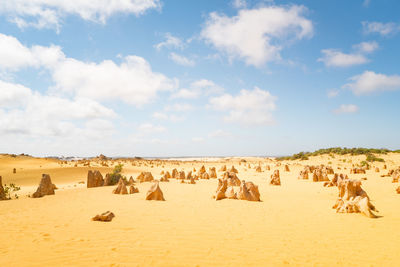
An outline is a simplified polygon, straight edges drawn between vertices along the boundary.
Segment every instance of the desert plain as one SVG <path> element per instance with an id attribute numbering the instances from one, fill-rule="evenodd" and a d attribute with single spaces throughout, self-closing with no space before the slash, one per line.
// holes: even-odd
<path id="1" fill-rule="evenodd" d="M 177 160 L 112 159 L 102 160 L 96 158 L 80 162 L 55 159 L 4 155 L 0 155 L 0 174 L 3 179 L 3 185 L 13 183 L 21 187 L 17 199 L 0 201 L 0 266 L 398 266 L 400 259 L 398 252 L 400 239 L 400 195 L 396 193 L 397 183 L 393 183 L 390 176 L 380 177 L 400 165 L 400 153 L 389 153 L 381 156 L 386 162 L 373 162 L 365 174 L 350 174 L 351 168 L 364 160 L 366 156 L 334 155 L 322 155 L 303 160 L 278 161 L 272 158 L 251 157 L 205 158 Z M 143 171 L 151 172 L 155 179 L 160 179 L 162 172 L 171 171 L 175 168 L 179 171 L 197 171 L 204 165 L 207 172 L 211 166 L 216 168 L 218 178 L 223 178 L 224 172 L 220 170 L 225 164 L 229 170 L 234 165 L 240 180 L 250 181 L 258 186 L 261 201 L 245 201 L 233 199 L 214 200 L 213 196 L 218 186 L 218 179 L 196 179 L 196 184 L 182 183 L 178 178 L 158 183 L 166 201 L 145 201 L 147 191 L 153 182 L 134 182 L 140 193 L 121 195 L 111 193 L 116 186 L 87 187 L 88 170 L 98 170 L 104 176 L 112 171 L 116 164 L 123 164 L 122 175 L 135 179 Z M 374 212 L 378 218 L 370 218 L 360 213 L 338 213 L 332 208 L 338 197 L 337 186 L 324 187 L 322 182 L 315 182 L 311 179 L 299 179 L 299 173 L 307 165 L 322 165 L 331 166 L 335 173 L 342 173 L 353 179 L 363 181 L 361 187 L 368 193 L 370 200 L 379 212 Z M 42 174 L 49 174 L 52 181 L 57 187 L 55 194 L 37 198 L 30 197 L 39 185 Z M 91 221 L 92 216 L 111 210 L 116 216 L 111 222 Z M 271 176 L 277 168 L 280 172 L 281 186 L 270 185 Z M 287 164 L 289 171 L 284 171 Z M 255 169 L 260 166 L 261 172 Z"/>

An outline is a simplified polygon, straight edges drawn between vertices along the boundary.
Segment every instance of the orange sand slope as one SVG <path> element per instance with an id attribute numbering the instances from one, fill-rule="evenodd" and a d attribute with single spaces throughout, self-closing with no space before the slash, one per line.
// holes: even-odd
<path id="1" fill-rule="evenodd" d="M 150 171 L 157 180 L 161 177 L 160 172 L 175 168 L 187 171 L 200 168 L 204 163 L 206 168 L 236 165 L 239 179 L 253 182 L 258 185 L 262 202 L 255 202 L 226 199 L 218 201 L 212 199 L 218 184 L 217 179 L 200 180 L 195 184 L 181 184 L 176 178 L 160 184 L 166 201 L 146 201 L 145 196 L 152 183 L 136 183 L 140 193 L 129 195 L 115 195 L 111 193 L 115 186 L 86 189 L 86 178 L 88 170 L 100 170 L 103 176 L 118 162 L 108 162 L 109 168 L 93 162 L 88 166 L 74 166 L 74 162 L 62 163 L 53 159 L 40 159 L 23 156 L 11 157 L 3 155 L 0 159 L 0 174 L 3 178 L 3 184 L 15 183 L 22 187 L 19 200 L 0 201 L 0 266 L 282 266 L 398 266 L 400 261 L 398 250 L 400 237 L 399 225 L 400 221 L 400 196 L 394 191 L 399 184 L 393 184 L 390 177 L 379 177 L 388 171 L 383 169 L 383 163 L 372 163 L 382 170 L 377 174 L 372 167 L 366 174 L 350 174 L 350 166 L 364 160 L 366 156 L 318 156 L 306 161 L 288 161 L 276 168 L 276 161 L 259 158 L 245 158 L 247 162 L 239 164 L 240 159 L 225 159 L 203 162 L 190 161 L 184 162 L 166 161 L 151 164 L 144 161 L 134 167 L 130 161 L 119 161 L 124 164 L 123 175 L 137 177 L 141 171 Z M 348 174 L 350 178 L 360 179 L 366 177 L 361 186 L 368 194 L 382 217 L 371 219 L 359 214 L 338 214 L 332 208 L 336 201 L 338 189 L 334 187 L 324 188 L 323 184 L 297 178 L 304 165 L 329 164 L 336 172 Z M 49 173 L 53 183 L 57 185 L 56 194 L 37 199 L 26 197 L 37 189 L 42 173 Z M 92 217 L 108 210 L 116 215 L 112 222 L 91 222 Z M 396 154 L 382 155 L 389 170 L 400 165 L 400 156 Z M 269 186 L 269 179 L 275 168 L 280 170 L 281 186 Z M 290 172 L 283 171 L 285 163 L 290 163 Z M 256 168 L 261 163 L 263 172 L 256 172 Z M 264 170 L 267 164 L 271 166 L 271 171 Z M 224 173 L 217 171 L 218 179 Z"/>

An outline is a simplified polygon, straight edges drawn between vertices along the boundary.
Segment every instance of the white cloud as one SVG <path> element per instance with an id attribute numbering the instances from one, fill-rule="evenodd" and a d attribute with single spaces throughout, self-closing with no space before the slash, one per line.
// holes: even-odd
<path id="1" fill-rule="evenodd" d="M 154 46 L 157 50 L 161 50 L 163 47 L 168 48 L 175 48 L 180 49 L 184 48 L 184 44 L 182 40 L 179 38 L 174 36 L 169 33 L 167 33 L 166 32 L 165 37 L 166 40 L 155 45 Z"/>
<path id="2" fill-rule="evenodd" d="M 234 7 L 238 9 L 246 8 L 247 5 L 246 0 L 233 0 L 232 4 L 233 6 Z"/>
<path id="3" fill-rule="evenodd" d="M 219 129 L 215 131 L 208 134 L 210 135 L 207 135 L 211 138 L 223 138 L 230 137 L 233 135 L 229 132 L 227 132 L 220 129 Z"/>
<path id="4" fill-rule="evenodd" d="M 303 16 L 306 10 L 304 6 L 291 5 L 293 6 L 270 6 L 253 9 L 243 9 L 239 11 L 237 16 L 229 17 L 225 15 L 214 12 L 210 14 L 204 27 L 201 32 L 201 36 L 206 42 L 211 44 L 219 50 L 227 54 L 232 59 L 239 58 L 245 61 L 249 65 L 260 66 L 267 62 L 280 59 L 280 53 L 285 43 L 291 40 L 299 40 L 307 37 L 311 37 L 313 33 L 313 27 L 312 22 Z"/>
<path id="5" fill-rule="evenodd" d="M 109 17 L 118 13 L 131 14 L 138 16 L 150 9 L 157 9 L 161 8 L 161 4 L 159 0 L 83 0 L 76 1 L 55 0 L 2 0 L 0 3 L 0 13 L 6 16 L 20 28 L 31 27 L 35 27 L 40 29 L 47 28 L 59 30 L 62 23 L 63 18 L 68 15 L 77 15 L 83 19 L 86 20 L 104 24 Z"/>
<path id="6" fill-rule="evenodd" d="M 338 109 L 334 110 L 334 113 L 338 114 L 349 113 L 355 113 L 359 111 L 359 110 L 358 106 L 351 104 L 342 104 Z"/>
<path id="7" fill-rule="evenodd" d="M 143 123 L 137 127 L 138 132 L 141 134 L 145 134 L 158 133 L 165 132 L 166 130 L 166 128 L 162 126 L 158 125 L 154 125 L 150 123 Z"/>
<path id="8" fill-rule="evenodd" d="M 164 109 L 167 111 L 172 111 L 181 112 L 188 111 L 193 109 L 193 106 L 189 104 L 185 103 L 176 103 L 172 105 L 167 105 Z"/>
<path id="9" fill-rule="evenodd" d="M 326 66 L 331 67 L 347 67 L 357 65 L 365 64 L 369 61 L 365 54 L 371 53 L 378 49 L 379 47 L 378 43 L 374 41 L 369 42 L 364 42 L 354 45 L 353 44 L 354 53 L 344 53 L 337 49 L 325 49 L 321 51 L 323 55 L 322 57 L 318 59 L 319 62 L 323 62 Z"/>
<path id="10" fill-rule="evenodd" d="M 154 119 L 163 120 L 168 120 L 174 122 L 183 121 L 185 118 L 181 116 L 179 116 L 172 114 L 168 114 L 161 112 L 154 112 L 152 115 L 152 116 Z"/>
<path id="11" fill-rule="evenodd" d="M 378 49 L 379 47 L 378 43 L 376 41 L 372 41 L 370 42 L 364 42 L 357 44 L 353 46 L 355 49 L 363 53 L 371 53 Z"/>
<path id="12" fill-rule="evenodd" d="M 25 67 L 53 66 L 57 62 L 64 57 L 60 47 L 56 46 L 45 47 L 41 46 L 34 46 L 29 48 L 20 43 L 19 40 L 12 36 L 5 35 L 0 33 L 0 69 L 5 70 L 10 70 L 15 71 Z"/>
<path id="13" fill-rule="evenodd" d="M 177 81 L 169 79 L 164 74 L 153 72 L 150 65 L 144 58 L 136 56 L 126 56 L 120 66 L 110 60 L 105 60 L 98 64 L 94 63 L 87 63 L 73 59 L 67 59 L 59 63 L 58 67 L 53 70 L 53 79 L 58 89 L 67 92 L 71 92 L 79 96 L 92 98 L 99 100 L 113 100 L 117 99 L 133 105 L 140 106 L 148 103 L 155 98 L 158 92 L 171 90 L 177 87 Z"/>
<path id="14" fill-rule="evenodd" d="M 192 142 L 199 143 L 204 141 L 205 139 L 202 137 L 193 137 L 192 140 Z"/>
<path id="15" fill-rule="evenodd" d="M 334 49 L 325 49 L 321 51 L 323 55 L 324 56 L 318 59 L 319 62 L 323 62 L 326 66 L 331 67 L 348 67 L 350 66 L 364 64 L 368 62 L 368 60 L 364 55 L 360 54 L 346 54 L 341 52 L 341 51 Z"/>
<path id="16" fill-rule="evenodd" d="M 201 79 L 195 81 L 190 84 L 189 89 L 184 88 L 179 90 L 171 95 L 172 100 L 173 99 L 178 98 L 189 99 L 193 99 L 197 98 L 202 95 L 208 96 L 214 94 L 219 94 L 223 92 L 224 88 L 216 84 L 212 81 L 205 79 Z"/>
<path id="17" fill-rule="evenodd" d="M 183 66 L 187 66 L 191 67 L 195 66 L 195 61 L 186 57 L 182 55 L 177 54 L 173 52 L 172 51 L 169 55 L 169 58 L 176 63 Z"/>
<path id="18" fill-rule="evenodd" d="M 112 119 L 117 115 L 113 111 L 92 100 L 83 98 L 76 98 L 72 100 L 55 96 L 44 95 L 34 91 L 22 85 L 0 81 L 0 133 L 5 134 L 24 134 L 34 136 L 75 136 L 89 133 L 93 129 L 78 126 L 77 122 L 84 121 L 86 126 L 91 126 L 90 122 L 99 120 Z M 109 128 L 112 128 L 112 124 L 107 121 Z"/>
<path id="19" fill-rule="evenodd" d="M 354 76 L 350 78 L 351 82 L 342 87 L 351 90 L 354 94 L 358 95 L 369 94 L 374 92 L 400 90 L 400 75 L 388 75 L 376 73 L 372 71 L 366 71 L 359 75 Z"/>
<path id="20" fill-rule="evenodd" d="M 328 90 L 327 95 L 329 98 L 333 98 L 339 95 L 339 91 L 334 89 L 330 89 L 332 90 Z"/>
<path id="21" fill-rule="evenodd" d="M 122 63 L 118 64 L 110 60 L 105 60 L 99 63 L 81 61 L 71 58 L 67 58 L 62 51 L 60 47 L 56 46 L 45 47 L 39 46 L 33 46 L 29 48 L 23 45 L 15 37 L 0 34 L 0 70 L 17 71 L 22 68 L 27 67 L 43 67 L 49 70 L 57 90 L 81 97 L 104 101 L 115 100 L 120 100 L 133 105 L 140 106 L 149 103 L 156 97 L 158 92 L 172 90 L 178 88 L 178 81 L 175 79 L 171 79 L 160 73 L 153 72 L 150 65 L 144 58 L 132 55 L 122 58 Z"/>
<path id="22" fill-rule="evenodd" d="M 367 34 L 375 33 L 379 34 L 383 36 L 387 36 L 393 34 L 394 34 L 400 31 L 400 25 L 392 22 L 387 23 L 375 22 L 371 22 L 363 21 L 362 24 L 364 33 Z"/>
<path id="23" fill-rule="evenodd" d="M 270 92 L 255 87 L 253 90 L 241 90 L 237 96 L 232 96 L 231 94 L 227 94 L 217 97 L 210 98 L 209 104 L 216 110 L 228 112 L 228 115 L 224 117 L 225 122 L 229 122 L 238 123 L 246 125 L 268 125 L 273 123 L 272 111 L 274 111 L 276 107 L 275 103 L 276 97 L 271 95 Z"/>

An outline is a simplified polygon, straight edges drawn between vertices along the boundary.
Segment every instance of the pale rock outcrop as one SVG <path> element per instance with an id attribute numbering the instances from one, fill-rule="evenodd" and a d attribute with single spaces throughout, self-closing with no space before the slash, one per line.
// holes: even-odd
<path id="1" fill-rule="evenodd" d="M 210 179 L 210 177 L 208 173 L 206 172 L 204 172 L 201 176 L 200 178 L 203 179 Z"/>
<path id="2" fill-rule="evenodd" d="M 116 188 L 114 189 L 112 193 L 115 194 L 128 194 L 128 190 L 127 189 L 124 181 L 122 180 L 124 179 L 120 179 L 118 183 Z"/>
<path id="3" fill-rule="evenodd" d="M 131 175 L 128 183 L 128 185 L 132 185 L 136 183 L 135 182 L 132 176 Z"/>
<path id="4" fill-rule="evenodd" d="M 112 220 L 115 216 L 112 212 L 108 211 L 107 211 L 92 218 L 92 221 L 97 221 L 108 222 L 112 221 Z"/>
<path id="5" fill-rule="evenodd" d="M 103 177 L 99 171 L 97 170 L 94 171 L 90 170 L 89 169 L 87 176 L 87 188 L 100 187 L 104 185 L 104 181 Z"/>
<path id="6" fill-rule="evenodd" d="M 232 165 L 231 169 L 228 171 L 231 172 L 238 173 L 238 170 Z"/>
<path id="7" fill-rule="evenodd" d="M 241 200 L 254 201 L 260 201 L 260 196 L 258 188 L 259 187 L 255 185 L 251 182 L 246 182 L 243 180 L 240 187 L 240 190 L 237 195 L 237 198 Z"/>
<path id="8" fill-rule="evenodd" d="M 134 185 L 130 185 L 129 190 L 129 194 L 139 193 L 138 187 L 137 189 Z"/>
<path id="9" fill-rule="evenodd" d="M 273 174 L 271 176 L 270 185 L 281 185 L 280 178 L 280 174 L 278 169 L 276 170 L 275 170 Z"/>
<path id="10" fill-rule="evenodd" d="M 266 167 L 267 172 L 268 171 L 270 170 L 270 166 L 268 164 Z"/>
<path id="11" fill-rule="evenodd" d="M 396 188 L 397 195 L 398 194 L 400 194 L 400 186 Z"/>
<path id="12" fill-rule="evenodd" d="M 183 170 L 179 172 L 179 179 L 184 180 L 186 179 L 186 176 L 184 171 Z"/>
<path id="13" fill-rule="evenodd" d="M 138 180 L 140 183 L 145 182 L 149 182 L 154 180 L 154 178 L 151 173 L 152 172 L 143 172 L 135 179 Z"/>
<path id="14" fill-rule="evenodd" d="M 165 174 L 160 178 L 160 182 L 169 182 L 168 176 Z"/>
<path id="15" fill-rule="evenodd" d="M 49 175 L 47 174 L 42 174 L 42 178 L 40 182 L 39 186 L 37 190 L 32 196 L 34 198 L 38 198 L 42 197 L 46 195 L 54 195 L 55 193 L 54 189 L 57 187 L 51 182 L 51 179 Z"/>
<path id="16" fill-rule="evenodd" d="M 218 180 L 218 184 L 217 188 L 216 193 L 213 197 L 217 200 L 221 200 L 227 197 L 226 196 L 225 194 L 227 189 L 227 180 L 219 179 Z"/>
<path id="17" fill-rule="evenodd" d="M 111 184 L 111 175 L 110 174 L 106 174 L 104 181 L 104 186 L 110 186 Z"/>
<path id="18" fill-rule="evenodd" d="M 342 213 L 362 213 L 368 217 L 373 218 L 378 217 L 371 211 L 377 211 L 374 205 L 371 204 L 369 198 L 367 194 L 361 187 L 361 181 L 357 180 L 346 179 L 339 181 L 338 186 L 339 194 L 338 199 L 336 203 L 333 207 L 337 212 Z"/>
<path id="19" fill-rule="evenodd" d="M 284 169 L 286 172 L 290 172 L 289 166 L 286 164 L 284 167 Z"/>
<path id="20" fill-rule="evenodd" d="M 189 171 L 187 174 L 186 179 L 190 180 L 193 179 L 192 171 Z"/>
<path id="21" fill-rule="evenodd" d="M 159 182 L 158 181 L 154 181 L 153 185 L 151 186 L 146 195 L 146 200 L 150 200 L 165 201 L 163 194 L 159 186 Z"/>
<path id="22" fill-rule="evenodd" d="M 304 170 L 301 170 L 299 174 L 298 180 L 299 179 L 309 179 L 309 176 L 308 173 L 309 175 L 308 171 Z"/>
<path id="23" fill-rule="evenodd" d="M 0 175 L 0 200 L 5 200 L 7 199 L 6 196 L 2 183 L 2 178 Z"/>
<path id="24" fill-rule="evenodd" d="M 226 180 L 227 184 L 227 186 L 240 186 L 241 182 L 239 178 L 237 177 L 236 173 L 232 172 L 225 172 L 223 178 L 223 180 Z"/>
<path id="25" fill-rule="evenodd" d="M 379 168 L 377 166 L 375 169 L 375 172 L 380 172 Z"/>
<path id="26" fill-rule="evenodd" d="M 216 168 L 215 167 L 211 167 L 210 169 L 209 167 L 209 174 L 210 178 L 217 178 Z"/>
<path id="27" fill-rule="evenodd" d="M 365 169 L 361 168 L 353 168 L 351 169 L 350 170 L 350 174 L 364 174 L 366 173 Z"/>
<path id="28" fill-rule="evenodd" d="M 262 172 L 261 166 L 257 166 L 256 171 L 257 172 Z"/>
<path id="29" fill-rule="evenodd" d="M 227 169 L 226 165 L 224 165 L 218 170 L 224 172 L 227 170 Z"/>
<path id="30" fill-rule="evenodd" d="M 329 179 L 327 173 L 320 168 L 316 168 L 318 169 L 314 169 L 313 174 L 313 182 L 329 181 Z"/>
<path id="31" fill-rule="evenodd" d="M 391 175 L 392 177 L 392 183 L 397 183 L 399 181 L 400 177 L 400 169 L 397 169 L 393 171 Z"/>
<path id="32" fill-rule="evenodd" d="M 203 174 L 207 172 L 206 171 L 204 164 L 199 170 L 198 174 L 201 178 Z"/>
<path id="33" fill-rule="evenodd" d="M 171 178 L 176 179 L 177 179 L 179 175 L 177 170 L 175 167 L 172 171 L 171 176 Z"/>

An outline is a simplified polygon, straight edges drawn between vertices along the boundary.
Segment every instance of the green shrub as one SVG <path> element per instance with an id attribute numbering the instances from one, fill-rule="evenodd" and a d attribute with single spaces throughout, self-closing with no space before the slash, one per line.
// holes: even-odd
<path id="1" fill-rule="evenodd" d="M 21 188 L 12 183 L 10 183 L 8 187 L 5 183 L 4 187 L 4 191 L 7 199 L 12 199 L 12 195 L 14 192 L 14 197 L 17 199 L 19 198 L 18 194 L 16 193 L 15 192 L 19 191 L 20 189 Z"/>
<path id="2" fill-rule="evenodd" d="M 125 177 L 121 174 L 123 166 L 122 164 L 119 164 L 115 166 L 112 173 L 110 175 L 110 185 L 114 185 L 118 183 L 120 179 L 125 179 L 126 181 L 126 177 Z"/>
<path id="3" fill-rule="evenodd" d="M 376 161 L 380 162 L 384 162 L 384 159 L 383 158 L 379 158 L 377 157 L 373 154 L 368 154 L 366 157 L 366 161 L 370 162 L 374 162 Z"/>

